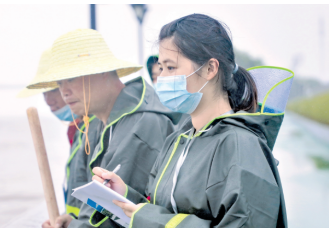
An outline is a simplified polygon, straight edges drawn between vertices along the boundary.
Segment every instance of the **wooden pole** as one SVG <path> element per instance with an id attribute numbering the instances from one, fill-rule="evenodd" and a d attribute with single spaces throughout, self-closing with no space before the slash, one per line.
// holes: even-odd
<path id="1" fill-rule="evenodd" d="M 37 109 L 33 107 L 27 108 L 27 114 L 33 141 L 36 153 L 39 170 L 41 177 L 43 188 L 49 216 L 49 219 L 52 226 L 55 226 L 55 219 L 59 216 L 59 212 L 58 208 L 54 189 L 48 160 L 45 146 L 38 114 Z"/>

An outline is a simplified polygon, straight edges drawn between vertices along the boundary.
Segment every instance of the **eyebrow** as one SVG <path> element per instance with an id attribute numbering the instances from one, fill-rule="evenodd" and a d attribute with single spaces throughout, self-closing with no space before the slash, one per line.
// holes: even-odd
<path id="1" fill-rule="evenodd" d="M 163 62 L 164 64 L 168 62 L 175 63 L 174 61 L 169 59 L 165 59 Z M 159 64 L 160 64 L 159 60 L 158 63 Z"/>

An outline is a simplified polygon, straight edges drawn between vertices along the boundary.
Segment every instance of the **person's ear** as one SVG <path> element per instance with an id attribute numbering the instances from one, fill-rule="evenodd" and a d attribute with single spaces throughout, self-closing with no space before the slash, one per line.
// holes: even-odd
<path id="1" fill-rule="evenodd" d="M 205 79 L 208 81 L 212 80 L 217 74 L 218 73 L 219 63 L 217 59 L 213 58 L 211 58 L 206 65 L 206 75 Z"/>

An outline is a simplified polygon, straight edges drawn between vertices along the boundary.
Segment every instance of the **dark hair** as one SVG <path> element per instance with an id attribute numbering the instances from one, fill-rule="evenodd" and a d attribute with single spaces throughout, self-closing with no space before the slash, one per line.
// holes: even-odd
<path id="1" fill-rule="evenodd" d="M 173 41 L 183 55 L 200 66 L 213 58 L 217 59 L 219 63 L 219 79 L 221 75 L 222 90 L 228 94 L 230 104 L 234 112 L 241 110 L 255 112 L 257 107 L 257 90 L 255 82 L 249 73 L 243 68 L 239 66 L 237 72 L 232 75 L 232 73 L 235 67 L 235 56 L 233 50 L 232 42 L 224 26 L 229 30 L 226 25 L 206 15 L 200 14 L 193 14 L 178 19 L 163 26 L 159 35 L 159 42 L 167 38 L 173 37 Z"/>
<path id="2" fill-rule="evenodd" d="M 153 65 L 158 63 L 158 56 L 156 55 L 152 55 L 154 56 L 150 56 L 147 61 L 147 69 L 149 74 L 152 81 L 154 80 L 152 76 L 152 69 Z"/>

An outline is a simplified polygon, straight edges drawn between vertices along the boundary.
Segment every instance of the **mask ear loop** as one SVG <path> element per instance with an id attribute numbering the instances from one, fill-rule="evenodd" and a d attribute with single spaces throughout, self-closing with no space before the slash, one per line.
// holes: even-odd
<path id="1" fill-rule="evenodd" d="M 189 75 L 185 77 L 187 78 L 200 70 L 205 64 L 205 63 L 201 66 L 195 71 Z M 198 92 L 199 92 L 206 86 L 209 81 L 207 81 L 201 88 Z"/>
<path id="2" fill-rule="evenodd" d="M 85 94 L 84 77 L 83 78 L 83 93 L 84 97 L 85 115 L 84 114 L 83 119 L 85 126 L 85 132 L 80 129 L 77 125 L 74 118 L 73 113 L 71 112 L 74 122 L 74 123 L 76 127 L 80 132 L 86 134 L 85 151 L 88 156 L 90 153 L 90 144 L 88 135 L 89 127 L 89 119 L 88 114 L 90 103 L 90 95 L 91 97 L 90 88 L 90 76 L 88 76 L 89 82 L 89 99 L 88 106 L 87 108 Z"/>
<path id="3" fill-rule="evenodd" d="M 207 81 L 198 92 L 199 92 L 206 86 L 209 81 Z"/>

